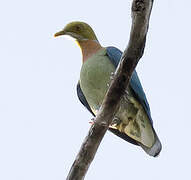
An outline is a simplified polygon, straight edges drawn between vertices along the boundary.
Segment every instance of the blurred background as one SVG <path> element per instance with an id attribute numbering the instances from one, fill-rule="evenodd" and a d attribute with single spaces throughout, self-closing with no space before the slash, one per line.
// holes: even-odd
<path id="1" fill-rule="evenodd" d="M 84 21 L 90 24 L 95 31 L 100 42 L 104 46 L 115 46 L 123 51 L 127 45 L 131 24 L 131 1 L 120 0 L 116 1 L 60 0 L 38 0 L 28 1 L 20 0 L 14 1 L 9 0 L 1 2 L 0 11 L 0 20 L 1 24 L 0 33 L 0 180 L 61 180 L 65 179 L 71 166 L 90 127 L 89 121 L 92 117 L 88 111 L 80 104 L 76 94 L 76 85 L 78 81 L 82 61 L 80 49 L 74 42 L 63 37 L 54 39 L 53 34 L 61 29 L 69 22 L 76 20 Z M 191 148 L 190 133 L 191 122 L 190 113 L 191 87 L 190 82 L 191 72 L 190 51 L 191 31 L 190 18 L 191 14 L 190 10 L 191 2 L 187 0 L 166 0 L 154 2 L 150 23 L 145 52 L 137 67 L 138 73 L 150 104 L 155 128 L 163 145 L 163 150 L 158 158 L 149 157 L 142 149 L 126 142 L 108 132 L 104 138 L 86 177 L 91 180 L 102 179 L 140 179 L 144 180 L 179 179 L 190 179 L 190 173 Z"/>

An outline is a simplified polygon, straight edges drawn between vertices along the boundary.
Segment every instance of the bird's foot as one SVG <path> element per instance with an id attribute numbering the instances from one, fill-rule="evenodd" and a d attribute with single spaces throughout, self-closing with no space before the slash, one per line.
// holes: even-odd
<path id="1" fill-rule="evenodd" d="M 95 120 L 95 118 L 92 118 L 90 122 L 89 120 L 89 124 L 93 125 Z"/>

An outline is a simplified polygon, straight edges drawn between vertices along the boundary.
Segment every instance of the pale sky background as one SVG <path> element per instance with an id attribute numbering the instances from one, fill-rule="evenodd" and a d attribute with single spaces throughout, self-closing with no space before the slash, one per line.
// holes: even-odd
<path id="1" fill-rule="evenodd" d="M 75 43 L 63 37 L 54 39 L 53 34 L 62 29 L 69 21 L 80 20 L 89 23 L 95 31 L 102 46 L 112 45 L 124 50 L 128 41 L 131 22 L 130 9 L 132 1 L 128 0 L 107 1 L 101 0 L 92 1 L 88 0 L 69 0 L 35 0 L 31 0 L 1 1 L 0 12 L 0 122 L 0 180 L 64 180 L 89 129 L 90 114 L 79 102 L 76 93 L 76 86 L 79 76 L 81 64 L 81 53 L 79 47 Z M 144 56 L 138 64 L 137 70 L 151 107 L 154 126 L 163 145 L 163 150 L 158 158 L 149 157 L 142 149 L 126 142 L 108 132 L 104 138 L 86 177 L 87 180 L 102 180 L 106 179 L 113 180 L 119 179 L 152 180 L 171 179 L 175 180 L 190 179 L 191 143 L 191 120 L 190 116 L 191 108 L 190 102 L 191 98 L 191 72 L 190 68 L 191 36 L 191 27 L 190 23 L 191 13 L 191 0 L 165 0 L 159 1 L 155 0 L 151 18 L 149 31 Z"/>

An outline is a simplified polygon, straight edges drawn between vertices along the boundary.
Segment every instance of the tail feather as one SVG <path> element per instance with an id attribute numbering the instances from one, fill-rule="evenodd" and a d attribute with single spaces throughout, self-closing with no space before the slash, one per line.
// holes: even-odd
<path id="1" fill-rule="evenodd" d="M 159 156 L 160 153 L 162 149 L 162 145 L 157 135 L 154 130 L 155 129 L 153 129 L 155 136 L 155 142 L 152 147 L 149 148 L 138 142 L 137 143 L 142 147 L 145 152 L 151 156 L 155 157 Z"/>

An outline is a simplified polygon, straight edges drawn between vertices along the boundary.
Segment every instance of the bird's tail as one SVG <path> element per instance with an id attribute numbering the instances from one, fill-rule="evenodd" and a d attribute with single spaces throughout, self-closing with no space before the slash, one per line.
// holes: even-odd
<path id="1" fill-rule="evenodd" d="M 152 147 L 149 148 L 138 142 L 137 143 L 142 147 L 145 152 L 151 156 L 156 157 L 160 154 L 162 147 L 162 145 L 153 127 L 153 131 L 155 135 L 155 142 Z"/>

